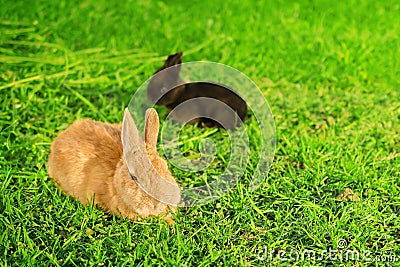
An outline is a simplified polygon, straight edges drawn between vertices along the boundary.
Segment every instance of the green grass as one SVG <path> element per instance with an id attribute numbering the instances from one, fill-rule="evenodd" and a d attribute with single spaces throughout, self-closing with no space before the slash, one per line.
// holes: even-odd
<path id="1" fill-rule="evenodd" d="M 396 1 L 267 1 L 217 1 L 153 1 L 17 1 L 0 0 L 0 213 L 0 265 L 11 266 L 63 265 L 67 266 L 118 265 L 191 265 L 195 266 L 290 265 L 322 266 L 331 265 L 358 266 L 384 264 L 362 261 L 301 261 L 286 263 L 278 259 L 279 251 L 329 250 L 338 248 L 338 241 L 347 241 L 346 250 L 371 251 L 371 255 L 396 255 L 398 266 L 400 259 L 400 25 L 400 4 Z M 204 206 L 182 209 L 175 218 L 176 224 L 171 226 L 156 218 L 135 222 L 118 218 L 91 207 L 86 207 L 61 193 L 47 176 L 46 163 L 51 141 L 74 120 L 85 117 L 112 122 L 121 122 L 122 112 L 136 89 L 153 73 L 167 55 L 178 51 L 184 51 L 184 61 L 203 60 L 219 62 L 235 67 L 250 77 L 264 93 L 274 114 L 277 132 L 276 158 L 268 177 L 257 191 L 251 193 L 242 182 L 229 194 L 217 201 Z M 179 180 L 186 185 L 219 173 L 223 167 L 216 163 L 201 176 L 187 177 L 176 168 L 171 169 Z M 197 140 L 188 140 L 193 136 L 214 130 L 186 127 L 187 141 L 184 146 L 185 153 L 196 153 Z M 334 197 L 345 188 L 350 188 L 361 198 L 361 202 L 339 202 Z M 219 161 L 223 161 L 226 135 L 222 130 L 210 134 L 224 146 L 218 150 Z M 244 178 L 250 178 L 255 166 L 249 165 Z M 245 127 L 254 129 L 256 121 L 248 120 Z M 268 259 L 259 260 L 257 254 L 267 252 Z M 257 147 L 254 135 L 251 144 Z"/>

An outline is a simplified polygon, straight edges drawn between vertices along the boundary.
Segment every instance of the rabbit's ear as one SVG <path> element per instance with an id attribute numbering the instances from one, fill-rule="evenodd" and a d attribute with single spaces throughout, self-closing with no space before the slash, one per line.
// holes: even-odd
<path id="1" fill-rule="evenodd" d="M 145 143 L 149 146 L 153 148 L 156 148 L 157 141 L 159 129 L 159 118 L 157 112 L 154 108 L 150 108 L 146 110 L 145 120 L 144 133 Z"/>
<path id="2" fill-rule="evenodd" d="M 178 53 L 171 55 L 170 54 L 165 62 L 163 67 L 165 68 L 180 64 L 182 63 L 182 57 L 183 53 L 182 52 L 178 52 Z"/>
<path id="3" fill-rule="evenodd" d="M 159 77 L 162 79 L 162 80 L 167 78 L 162 76 L 164 76 L 164 75 L 168 76 L 172 75 L 172 77 L 177 78 L 181 69 L 182 57 L 183 52 L 178 52 L 178 53 L 170 55 L 168 57 L 164 63 L 155 73 L 155 74 L 161 72 L 161 71 L 170 67 L 175 66 L 171 71 Z"/>
<path id="4" fill-rule="evenodd" d="M 123 146 L 123 150 L 129 152 L 135 151 L 136 152 L 140 150 L 141 146 L 143 146 L 143 142 L 140 137 L 139 134 L 137 127 L 127 107 L 124 112 L 124 116 L 122 126 L 122 135 L 121 137 Z"/>

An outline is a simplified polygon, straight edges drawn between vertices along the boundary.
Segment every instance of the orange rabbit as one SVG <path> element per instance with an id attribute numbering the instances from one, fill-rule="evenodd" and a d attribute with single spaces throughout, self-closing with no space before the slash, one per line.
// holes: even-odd
<path id="1" fill-rule="evenodd" d="M 166 214 L 170 211 L 175 211 L 180 199 L 180 189 L 168 168 L 166 161 L 160 157 L 156 149 L 159 126 L 158 113 L 153 109 L 146 110 L 144 142 L 140 137 L 136 126 L 129 112 L 126 108 L 122 125 L 116 125 L 94 121 L 89 119 L 76 121 L 53 141 L 48 161 L 48 168 L 49 176 L 54 180 L 58 187 L 66 193 L 78 199 L 82 204 L 87 204 L 92 201 L 98 206 L 111 213 L 134 220 L 138 217 Z"/>

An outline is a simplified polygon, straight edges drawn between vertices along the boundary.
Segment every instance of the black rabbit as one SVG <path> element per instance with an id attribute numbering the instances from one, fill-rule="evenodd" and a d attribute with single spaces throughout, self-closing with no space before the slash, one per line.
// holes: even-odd
<path id="1" fill-rule="evenodd" d="M 233 90 L 223 85 L 209 82 L 194 82 L 184 84 L 184 81 L 179 77 L 180 68 L 178 64 L 182 63 L 182 52 L 168 56 L 162 68 L 161 66 L 155 73 L 156 75 L 150 80 L 147 91 L 148 100 L 153 104 L 166 106 L 171 112 L 172 117 L 177 121 L 183 123 L 197 124 L 201 126 L 212 127 L 223 127 L 229 129 L 233 129 L 238 126 L 245 120 L 247 113 L 247 106 L 245 101 Z M 171 71 L 158 73 L 167 68 L 176 65 L 178 66 Z M 176 84 L 181 84 L 171 89 L 170 88 Z"/>

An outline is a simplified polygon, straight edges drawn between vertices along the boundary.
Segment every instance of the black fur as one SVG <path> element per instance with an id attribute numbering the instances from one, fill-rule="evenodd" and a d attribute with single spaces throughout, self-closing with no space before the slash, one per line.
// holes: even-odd
<path id="1" fill-rule="evenodd" d="M 165 91 L 173 85 L 184 83 L 179 76 L 180 69 L 178 66 L 173 73 L 160 73 L 152 78 L 149 83 L 147 93 L 149 101 L 153 104 L 166 106 L 170 111 L 174 109 L 180 104 L 188 100 L 200 97 L 212 98 L 219 101 L 223 102 L 235 112 L 230 112 L 225 108 L 223 104 L 219 104 L 214 101 L 201 101 L 191 102 L 191 104 L 177 109 L 171 114 L 175 120 L 181 122 L 196 123 L 200 126 L 211 127 L 224 127 L 229 129 L 233 129 L 246 119 L 247 111 L 247 106 L 245 101 L 233 90 L 223 85 L 207 82 L 194 82 L 178 86 L 166 92 Z M 162 67 L 155 72 L 157 73 L 166 68 L 182 63 L 182 52 L 169 56 Z M 195 119 L 187 121 L 188 118 L 195 118 Z"/>

